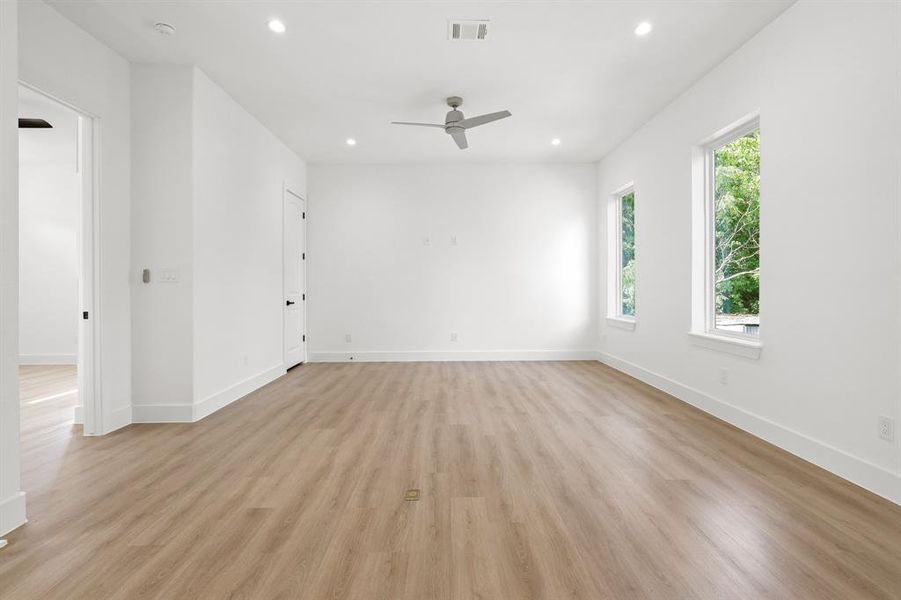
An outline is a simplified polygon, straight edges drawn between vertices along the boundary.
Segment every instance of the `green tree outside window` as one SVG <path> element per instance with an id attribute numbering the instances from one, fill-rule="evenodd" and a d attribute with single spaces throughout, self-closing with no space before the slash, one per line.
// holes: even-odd
<path id="1" fill-rule="evenodd" d="M 756 130 L 721 147 L 714 152 L 715 182 L 714 218 L 715 222 L 715 243 L 714 247 L 715 269 L 714 277 L 716 316 L 759 316 L 760 194 L 760 154 L 759 150 L 760 132 Z"/>
<path id="2" fill-rule="evenodd" d="M 621 309 L 623 315 L 634 316 L 635 312 L 635 239 L 634 218 L 635 198 L 634 191 L 622 196 L 620 203 L 621 221 L 621 263 L 622 267 L 621 278 Z"/>

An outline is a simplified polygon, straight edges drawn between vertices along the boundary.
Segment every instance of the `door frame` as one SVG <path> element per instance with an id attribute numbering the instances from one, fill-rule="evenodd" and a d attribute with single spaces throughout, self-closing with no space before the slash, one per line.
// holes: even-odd
<path id="1" fill-rule="evenodd" d="M 79 255 L 79 313 L 78 356 L 77 360 L 78 378 L 78 394 L 85 437 L 104 435 L 107 431 L 102 395 L 101 326 L 101 245 L 100 240 L 101 222 L 101 118 L 76 106 L 25 81 L 19 80 L 19 85 L 71 110 L 78 115 L 78 154 L 77 163 L 82 175 L 79 216 L 79 228 L 76 235 Z"/>
<path id="2" fill-rule="evenodd" d="M 304 256 L 304 261 L 307 249 L 307 222 L 305 215 L 307 207 L 304 195 L 295 191 L 288 182 L 284 180 L 282 196 L 282 215 L 283 219 L 282 228 L 282 293 L 281 304 L 283 316 L 282 323 L 282 347 L 283 365 L 287 366 L 287 341 L 285 335 L 287 319 L 287 308 L 285 304 L 285 299 L 287 295 L 287 264 L 285 260 L 287 241 L 287 203 L 289 194 L 301 201 L 304 216 L 302 224 L 303 236 L 303 244 L 301 250 Z M 304 298 L 302 306 L 302 325 L 305 337 L 307 326 L 307 303 Z M 307 278 L 306 262 L 304 262 L 303 275 L 301 286 L 301 291 L 305 298 Z M 302 350 L 302 359 L 300 365 L 308 360 L 306 339 L 301 342 Z"/>

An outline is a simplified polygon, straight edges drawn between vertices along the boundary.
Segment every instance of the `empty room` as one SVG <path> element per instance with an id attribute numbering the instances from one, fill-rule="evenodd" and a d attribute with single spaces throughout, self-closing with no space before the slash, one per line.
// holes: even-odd
<path id="1" fill-rule="evenodd" d="M 482 0 L 0 0 L 0 597 L 4 600 L 260 599 L 337 600 L 570 600 L 901 599 L 901 18 L 899 0 Z"/>

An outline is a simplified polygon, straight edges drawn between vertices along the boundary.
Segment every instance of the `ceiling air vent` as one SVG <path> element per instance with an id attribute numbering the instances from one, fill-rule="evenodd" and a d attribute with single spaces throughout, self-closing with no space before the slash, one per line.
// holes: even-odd
<path id="1" fill-rule="evenodd" d="M 457 20 L 448 22 L 448 39 L 455 41 L 463 41 L 467 40 L 478 41 L 482 41 L 487 38 L 489 21 L 485 20 Z"/>

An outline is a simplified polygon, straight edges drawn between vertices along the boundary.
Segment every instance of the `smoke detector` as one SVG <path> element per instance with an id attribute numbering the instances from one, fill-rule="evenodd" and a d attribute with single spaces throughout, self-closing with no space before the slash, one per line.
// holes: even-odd
<path id="1" fill-rule="evenodd" d="M 487 38 L 489 22 L 488 20 L 453 20 L 448 22 L 448 39 L 452 41 L 483 41 Z"/>
<path id="2" fill-rule="evenodd" d="M 158 22 L 154 24 L 154 29 L 159 35 L 167 37 L 175 35 L 176 29 L 174 26 L 168 23 L 162 22 Z"/>

